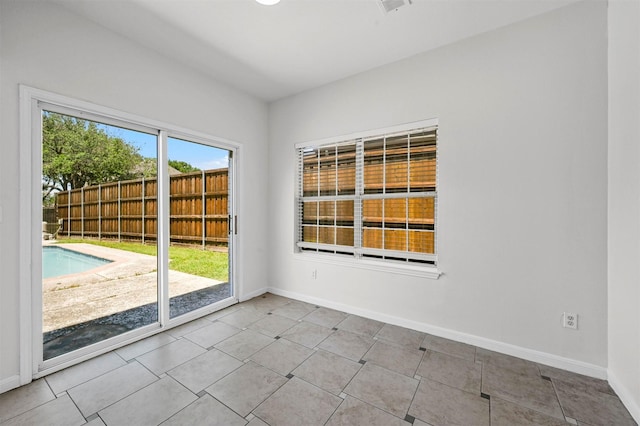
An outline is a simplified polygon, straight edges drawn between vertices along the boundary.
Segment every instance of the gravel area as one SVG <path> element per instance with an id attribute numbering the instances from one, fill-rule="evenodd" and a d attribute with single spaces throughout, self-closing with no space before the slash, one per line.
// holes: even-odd
<path id="1" fill-rule="evenodd" d="M 49 359 L 146 325 L 151 324 L 157 321 L 157 303 L 151 303 L 110 315 L 63 328 L 45 332 L 43 336 L 44 350 L 44 360 Z M 170 299 L 170 317 L 172 318 L 227 298 L 231 296 L 229 283 L 221 283 L 216 285 L 174 297 Z"/>

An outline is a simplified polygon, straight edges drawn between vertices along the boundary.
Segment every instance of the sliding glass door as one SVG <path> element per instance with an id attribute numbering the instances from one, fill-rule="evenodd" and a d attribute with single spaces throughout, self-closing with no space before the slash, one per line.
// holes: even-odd
<path id="1" fill-rule="evenodd" d="M 43 360 L 48 360 L 158 321 L 157 196 L 157 135 L 127 129 L 52 111 L 42 110 L 42 330 Z"/>
<path id="2" fill-rule="evenodd" d="M 234 146 L 217 145 L 215 140 L 159 128 L 45 102 L 38 102 L 32 128 L 38 129 L 42 194 L 37 233 L 42 235 L 40 253 L 42 269 L 34 284 L 35 343 L 34 354 L 40 371 L 149 334 L 208 313 L 234 301 L 232 265 L 234 203 L 233 172 Z"/>
<path id="3" fill-rule="evenodd" d="M 229 246 L 230 188 L 229 167 L 232 156 L 231 151 L 176 138 L 168 137 L 168 171 L 170 183 L 170 197 L 169 216 L 170 220 L 169 277 L 170 318 L 177 317 L 232 296 L 229 279 Z"/>

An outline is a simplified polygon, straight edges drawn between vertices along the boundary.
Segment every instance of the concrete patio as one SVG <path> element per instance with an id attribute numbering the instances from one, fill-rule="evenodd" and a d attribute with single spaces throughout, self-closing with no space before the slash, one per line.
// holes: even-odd
<path id="1" fill-rule="evenodd" d="M 157 300 L 157 257 L 82 243 L 73 244 L 56 244 L 60 247 L 111 260 L 112 263 L 81 273 L 55 277 L 43 280 L 43 332 L 49 332 L 100 318 L 149 304 L 154 304 Z M 220 281 L 169 270 L 169 287 L 170 299 L 224 283 Z"/>

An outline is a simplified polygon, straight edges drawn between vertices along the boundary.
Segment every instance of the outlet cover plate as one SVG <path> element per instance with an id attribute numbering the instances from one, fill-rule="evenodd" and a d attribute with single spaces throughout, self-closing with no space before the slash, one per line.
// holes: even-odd
<path id="1" fill-rule="evenodd" d="M 578 326 L 578 315 L 574 313 L 567 312 L 563 312 L 563 327 L 572 329 L 577 330 Z"/>

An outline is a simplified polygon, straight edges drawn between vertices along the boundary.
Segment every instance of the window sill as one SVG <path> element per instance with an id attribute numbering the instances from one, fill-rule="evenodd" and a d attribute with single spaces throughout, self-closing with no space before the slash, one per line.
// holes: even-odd
<path id="1" fill-rule="evenodd" d="M 435 267 L 430 267 L 398 264 L 390 262 L 363 259 L 359 260 L 344 258 L 338 255 L 311 253 L 294 253 L 294 259 L 300 261 L 322 263 L 364 269 L 368 270 L 426 278 L 437 280 L 443 274 Z"/>

